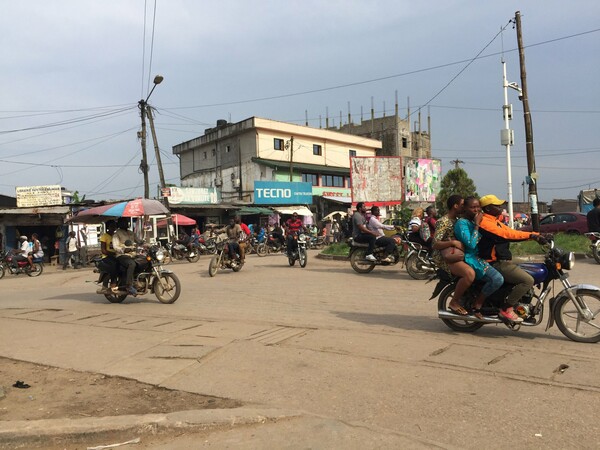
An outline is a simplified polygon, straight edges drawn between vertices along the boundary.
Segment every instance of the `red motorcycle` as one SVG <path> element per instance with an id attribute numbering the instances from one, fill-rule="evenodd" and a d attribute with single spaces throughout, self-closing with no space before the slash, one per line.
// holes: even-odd
<path id="1" fill-rule="evenodd" d="M 2 253 L 0 261 L 0 279 L 3 278 L 6 272 L 15 275 L 23 273 L 31 277 L 36 277 L 42 274 L 43 270 L 42 258 L 33 258 L 33 269 L 30 265 L 27 259 L 19 259 L 9 251 L 6 252 Z"/>

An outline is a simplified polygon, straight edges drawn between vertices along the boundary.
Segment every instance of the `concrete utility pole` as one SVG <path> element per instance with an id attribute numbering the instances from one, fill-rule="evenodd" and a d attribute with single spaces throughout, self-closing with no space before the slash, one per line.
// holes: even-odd
<path id="1" fill-rule="evenodd" d="M 504 96 L 503 115 L 505 128 L 501 130 L 501 144 L 506 147 L 507 171 L 507 184 L 508 204 L 509 224 L 511 228 L 514 227 L 513 196 L 512 187 L 511 158 L 511 145 L 514 145 L 514 132 L 509 126 L 509 121 L 512 120 L 512 105 L 508 103 L 508 88 L 510 87 L 521 92 L 521 90 L 516 83 L 510 83 L 507 81 L 506 68 L 506 62 L 502 58 L 503 74 L 503 90 Z"/>
<path id="2" fill-rule="evenodd" d="M 148 169 L 146 145 L 146 122 L 145 118 L 146 112 L 146 100 L 141 100 L 137 103 L 140 109 L 141 117 L 141 139 L 142 159 L 139 168 L 143 172 L 144 186 L 144 198 L 149 198 L 149 190 Z"/>
<path id="3" fill-rule="evenodd" d="M 515 13 L 515 20 L 518 44 L 521 78 L 522 100 L 523 105 L 526 143 L 527 162 L 529 177 L 528 175 L 529 191 L 529 200 L 531 208 L 531 220 L 533 231 L 539 231 L 539 219 L 537 189 L 537 176 L 535 164 L 532 123 L 528 99 L 525 63 L 524 48 L 522 37 L 521 20 L 520 10 Z"/>
<path id="4" fill-rule="evenodd" d="M 157 140 L 154 123 L 152 112 L 152 107 L 146 104 L 146 112 L 149 120 L 154 146 L 158 168 L 160 182 L 161 192 L 166 186 L 163 169 L 161 158 L 160 151 Z"/>

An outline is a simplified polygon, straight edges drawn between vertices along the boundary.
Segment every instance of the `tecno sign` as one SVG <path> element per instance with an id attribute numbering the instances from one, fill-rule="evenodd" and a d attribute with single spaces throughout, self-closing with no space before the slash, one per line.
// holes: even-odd
<path id="1" fill-rule="evenodd" d="M 277 198 L 277 199 L 281 198 L 283 199 L 292 197 L 292 190 L 290 189 L 272 188 L 268 189 L 264 188 L 256 188 L 257 196 L 260 198 Z"/>
<path id="2" fill-rule="evenodd" d="M 273 204 L 277 205 L 292 204 L 312 204 L 312 187 L 311 183 L 297 182 L 254 181 L 254 204 Z"/>

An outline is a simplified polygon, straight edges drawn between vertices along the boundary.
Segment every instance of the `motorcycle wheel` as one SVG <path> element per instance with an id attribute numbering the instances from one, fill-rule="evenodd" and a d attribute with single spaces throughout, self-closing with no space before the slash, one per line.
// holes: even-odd
<path id="1" fill-rule="evenodd" d="M 418 253 L 414 253 L 406 260 L 406 269 L 408 273 L 413 279 L 420 280 L 425 280 L 429 278 L 430 273 L 427 269 L 423 267 L 423 264 L 420 258 Z"/>
<path id="2" fill-rule="evenodd" d="M 259 257 L 263 257 L 267 255 L 268 251 L 267 246 L 265 243 L 260 243 L 262 244 L 258 244 L 256 248 L 256 252 Z"/>
<path id="3" fill-rule="evenodd" d="M 0 279 L 2 279 L 4 277 L 5 273 L 5 269 L 3 265 L 1 263 L 0 265 Z"/>
<path id="4" fill-rule="evenodd" d="M 213 278 L 217 273 L 219 267 L 220 261 L 220 255 L 216 255 L 211 258 L 208 269 L 209 275 Z"/>
<path id="5" fill-rule="evenodd" d="M 366 248 L 359 248 L 352 251 L 350 255 L 350 262 L 351 266 L 357 273 L 361 273 L 363 274 L 371 272 L 374 268 L 375 264 L 365 259 L 366 253 Z"/>
<path id="6" fill-rule="evenodd" d="M 558 327 L 563 334 L 570 339 L 577 342 L 591 343 L 595 343 L 600 341 L 600 310 L 600 296 L 599 292 L 582 289 L 578 289 L 574 295 L 583 301 L 594 315 L 590 321 L 586 322 L 580 315 L 571 298 L 567 296 L 560 298 L 554 308 L 554 317 Z"/>
<path id="7" fill-rule="evenodd" d="M 480 322 L 465 321 L 449 319 L 441 319 L 447 327 L 455 331 L 464 332 L 473 332 L 481 328 L 484 324 Z M 454 296 L 454 285 L 445 287 L 438 299 L 438 310 L 449 311 L 448 305 L 452 300 Z M 468 292 L 465 292 L 464 297 L 469 296 Z"/>
<path id="8" fill-rule="evenodd" d="M 172 304 L 179 298 L 181 291 L 181 285 L 180 281 L 176 275 L 172 273 L 165 273 L 160 275 L 160 277 L 155 279 L 153 287 L 154 294 L 161 303 L 166 304 Z"/>
<path id="9" fill-rule="evenodd" d="M 26 274 L 31 277 L 36 277 L 41 275 L 43 271 L 43 265 L 40 263 L 33 263 L 35 268 L 35 270 L 27 270 Z"/>
<path id="10" fill-rule="evenodd" d="M 244 264 L 238 264 L 234 266 L 233 265 L 232 270 L 235 272 L 239 272 L 242 268 Z"/>
<path id="11" fill-rule="evenodd" d="M 307 263 L 307 253 L 305 249 L 301 248 L 297 251 L 299 251 L 299 264 L 302 268 L 306 267 Z"/>
<path id="12" fill-rule="evenodd" d="M 293 257 L 288 257 L 288 262 L 290 266 L 294 266 L 296 261 L 297 260 Z"/>
<path id="13" fill-rule="evenodd" d="M 215 254 L 217 253 L 217 249 L 214 241 L 210 241 L 205 244 L 206 248 L 208 254 Z"/>
<path id="14" fill-rule="evenodd" d="M 127 294 L 104 294 L 105 298 L 111 303 L 120 303 L 124 301 L 127 296 Z"/>
<path id="15" fill-rule="evenodd" d="M 194 254 L 194 256 L 187 256 L 187 260 L 191 263 L 195 263 L 196 262 L 200 259 L 200 255 L 197 249 L 195 249 Z"/>
<path id="16" fill-rule="evenodd" d="M 595 260 L 599 265 L 600 263 L 600 246 L 596 245 L 592 247 L 592 254 Z"/>
<path id="17" fill-rule="evenodd" d="M 177 260 L 183 260 L 184 258 L 184 253 L 178 250 L 174 249 L 172 251 L 172 257 Z"/>

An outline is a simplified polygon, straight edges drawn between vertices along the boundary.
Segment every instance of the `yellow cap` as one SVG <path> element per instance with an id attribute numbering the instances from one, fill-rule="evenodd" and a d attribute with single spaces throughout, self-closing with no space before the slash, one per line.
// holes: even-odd
<path id="1" fill-rule="evenodd" d="M 480 201 L 480 205 L 482 208 L 489 205 L 493 205 L 500 206 L 507 202 L 506 201 L 499 198 L 492 194 L 482 196 L 479 201 Z"/>

